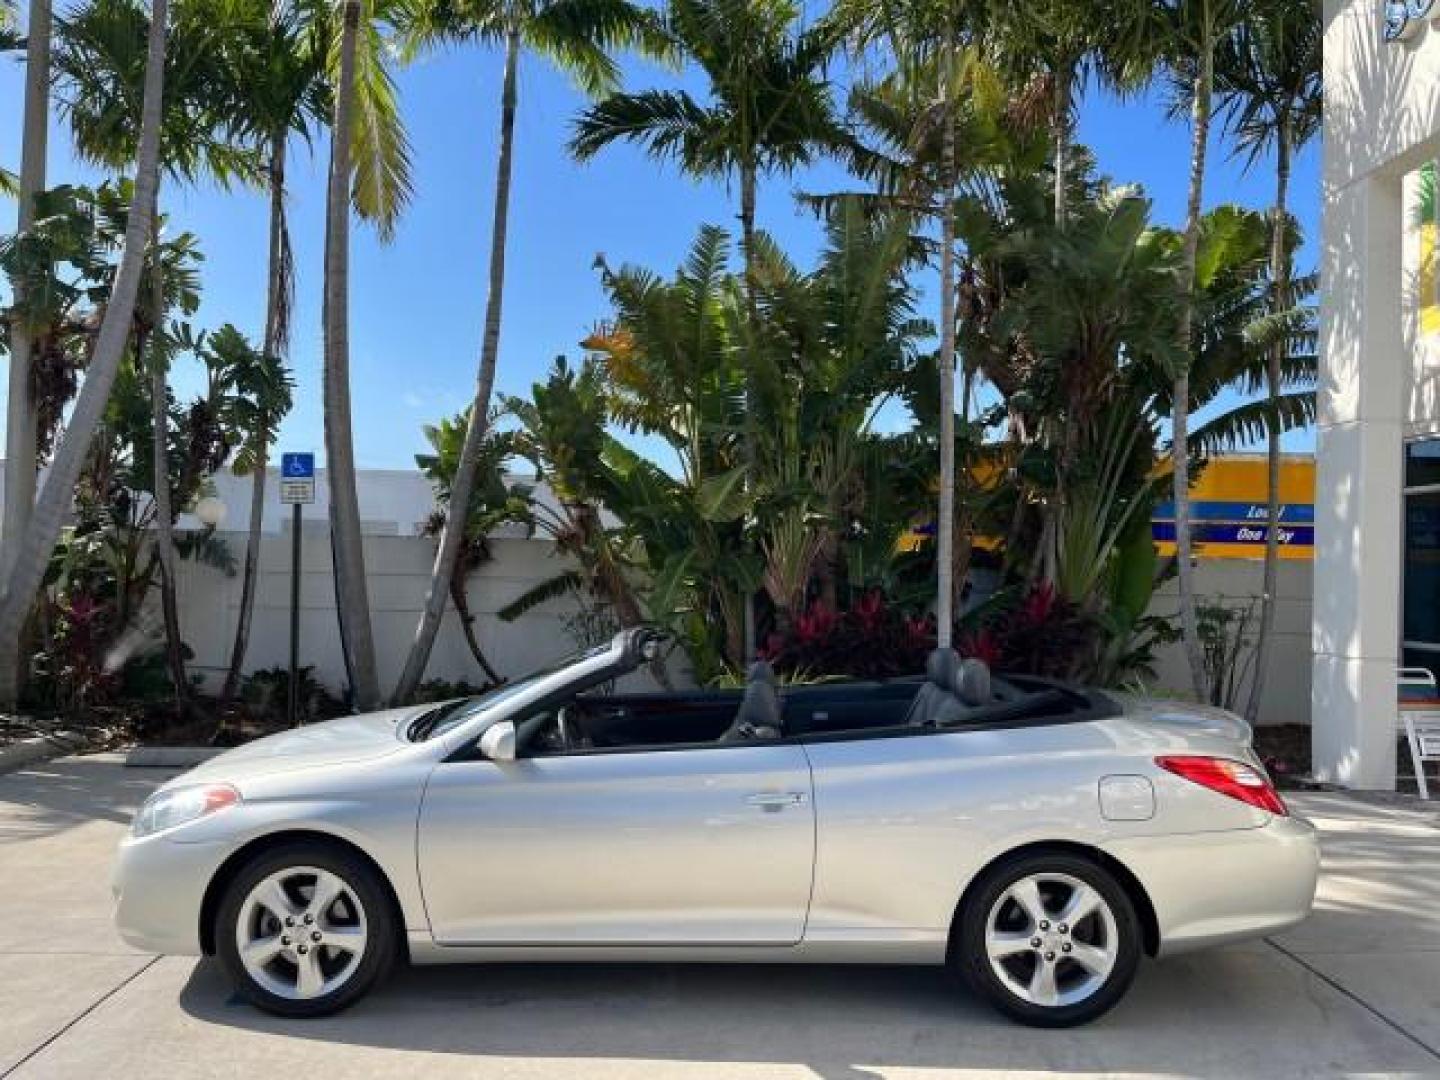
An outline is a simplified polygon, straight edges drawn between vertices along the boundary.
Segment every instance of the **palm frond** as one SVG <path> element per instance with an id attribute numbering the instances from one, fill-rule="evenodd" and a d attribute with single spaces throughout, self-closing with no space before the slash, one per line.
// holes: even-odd
<path id="1" fill-rule="evenodd" d="M 579 592 L 585 587 L 585 578 L 576 570 L 567 570 L 532 587 L 497 611 L 497 615 L 502 621 L 513 622 L 535 608 L 551 600 Z"/>
<path id="2" fill-rule="evenodd" d="M 1189 443 L 1192 453 L 1204 456 L 1211 456 L 1257 445 L 1268 436 L 1269 400 L 1261 399 L 1242 404 L 1194 429 L 1190 435 Z M 1316 396 L 1314 390 L 1302 390 L 1280 395 L 1276 400 L 1276 413 L 1281 433 L 1303 428 L 1314 423 L 1316 414 Z"/>

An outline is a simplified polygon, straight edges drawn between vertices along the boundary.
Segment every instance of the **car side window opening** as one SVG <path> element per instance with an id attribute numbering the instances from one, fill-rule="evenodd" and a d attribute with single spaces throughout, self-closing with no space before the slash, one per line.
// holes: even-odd
<path id="1" fill-rule="evenodd" d="M 659 750 L 710 746 L 759 745 L 779 739 L 868 737 L 966 729 L 991 725 L 1042 724 L 1088 719 L 1114 711 L 1103 699 L 1049 683 L 1024 679 L 995 682 L 986 702 L 963 706 L 938 725 L 911 724 L 912 705 L 922 686 L 917 680 L 888 683 L 839 683 L 782 690 L 780 725 L 758 724 L 757 713 L 744 707 L 742 692 L 734 689 L 645 694 L 605 694 L 591 690 L 548 704 L 517 720 L 517 748 L 520 757 L 546 757 L 580 753 Z"/>

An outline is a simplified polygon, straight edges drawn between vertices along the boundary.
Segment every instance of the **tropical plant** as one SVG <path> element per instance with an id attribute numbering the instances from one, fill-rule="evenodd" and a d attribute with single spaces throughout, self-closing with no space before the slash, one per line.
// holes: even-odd
<path id="1" fill-rule="evenodd" d="M 538 3 L 503 0 L 433 0 L 422 5 L 407 32 L 411 50 L 461 42 L 503 46 L 504 61 L 500 105 L 500 133 L 492 223 L 486 315 L 474 397 L 468 413 L 469 425 L 452 481 L 457 500 L 467 504 L 480 468 L 498 356 L 502 315 L 515 121 L 518 104 L 518 70 L 523 49 L 535 52 L 570 74 L 586 93 L 596 97 L 614 90 L 619 78 L 612 50 L 641 46 L 654 53 L 669 49 L 650 13 L 626 0 L 542 0 Z M 448 532 L 442 527 L 424 608 L 392 699 L 407 701 L 424 672 L 465 540 L 464 532 Z"/>
<path id="2" fill-rule="evenodd" d="M 908 614 L 903 607 L 888 601 L 878 589 L 863 593 L 845 610 L 837 611 L 818 599 L 796 615 L 792 622 L 769 636 L 761 651 L 761 658 L 771 661 L 780 675 L 793 678 L 814 675 L 868 679 L 911 675 L 923 669 L 926 655 L 935 647 L 935 626 L 932 617 Z"/>
<path id="3" fill-rule="evenodd" d="M 1015 589 L 992 599 L 975 620 L 976 628 L 962 634 L 956 647 L 962 656 L 979 658 L 996 670 L 1058 678 L 1074 679 L 1083 676 L 1093 661 L 1098 625 L 1095 617 L 1061 595 L 1050 582 L 1038 581 L 1022 591 Z"/>
<path id="4" fill-rule="evenodd" d="M 675 455 L 680 476 L 674 477 L 611 440 L 606 443 L 606 506 L 621 520 L 633 546 L 641 552 L 652 586 L 649 617 L 675 628 L 702 680 L 743 659 L 744 597 L 759 584 L 759 566 L 741 536 L 746 500 L 744 486 L 745 374 L 737 344 L 737 326 L 743 318 L 743 306 L 728 267 L 729 241 L 723 229 L 703 227 L 672 282 L 641 268 L 601 266 L 602 277 L 616 317 L 585 340 L 605 371 L 606 409 L 619 426 L 660 438 Z"/>
<path id="5" fill-rule="evenodd" d="M 575 562 L 584 591 L 610 609 L 619 627 L 632 626 L 645 620 L 633 572 L 633 561 L 614 530 L 605 523 L 602 510 L 611 478 L 603 460 L 613 440 L 605 431 L 607 413 L 599 366 L 589 362 L 574 370 L 563 357 L 556 360 L 545 382 L 534 384 L 530 401 L 507 397 L 503 405 L 521 424 L 514 438 L 514 450 L 535 467 L 537 480 L 547 486 L 557 505 L 538 499 L 531 503 L 531 521 L 554 541 L 557 551 Z M 543 600 L 550 585 L 542 584 L 539 589 L 511 604 L 501 617 L 512 617 L 525 609 L 533 596 Z"/>
<path id="6" fill-rule="evenodd" d="M 1295 305 L 1288 197 L 1293 155 L 1318 134 L 1321 121 L 1321 48 L 1323 33 L 1320 5 L 1314 0 L 1271 0 L 1257 9 L 1222 43 L 1217 61 L 1217 87 L 1227 123 L 1249 168 L 1273 151 L 1276 189 L 1270 213 L 1270 248 L 1271 328 L 1266 367 L 1267 518 L 1266 547 L 1255 669 L 1243 715 L 1254 724 L 1266 682 L 1276 606 L 1279 534 L 1280 437 L 1286 426 L 1284 384 L 1290 334 L 1285 315 Z"/>
<path id="7" fill-rule="evenodd" d="M 230 700 L 238 690 L 249 636 L 258 570 L 264 483 L 269 448 L 292 404 L 293 380 L 278 353 L 252 347 L 234 327 L 226 326 L 209 337 L 208 349 L 220 369 L 222 379 L 232 388 L 225 418 L 242 440 L 230 466 L 235 475 L 252 477 L 252 497 L 235 639 L 221 696 L 222 703 Z M 267 333 L 274 342 L 273 318 L 267 318 Z"/>
<path id="8" fill-rule="evenodd" d="M 1197 613 L 1205 664 L 1206 692 L 1201 701 L 1232 711 L 1238 706 L 1241 693 L 1250 678 L 1255 658 L 1256 641 L 1252 631 L 1257 597 L 1240 602 L 1218 598 L 1198 605 Z"/>
<path id="9" fill-rule="evenodd" d="M 467 577 L 492 559 L 489 537 L 494 530 L 508 523 L 532 524 L 531 486 L 510 481 L 505 474 L 506 461 L 516 450 L 515 434 L 494 429 L 498 414 L 493 414 L 485 426 L 487 434 L 482 445 L 475 482 L 469 487 L 468 506 L 464 513 L 463 545 L 450 573 L 449 594 L 468 647 L 490 686 L 504 682 L 486 657 L 474 632 L 475 617 L 470 610 L 467 593 Z M 424 428 L 432 452 L 416 456 L 416 464 L 434 488 L 438 507 L 424 525 L 425 536 L 443 537 L 457 504 L 455 478 L 459 471 L 466 433 L 470 427 L 468 414 L 464 413 Z"/>
<path id="10" fill-rule="evenodd" d="M 709 100 L 702 102 L 683 89 L 617 93 L 584 111 L 576 121 L 570 149 L 583 162 L 617 141 L 635 142 L 656 158 L 676 161 L 691 176 L 738 181 L 745 299 L 752 319 L 756 317 L 758 183 L 763 176 L 789 172 L 847 144 L 835 114 L 826 71 L 839 39 L 828 22 L 798 30 L 802 10 L 793 0 L 668 0 L 661 32 L 675 53 L 699 67 L 708 84 Z M 744 653 L 754 655 L 755 631 L 753 597 L 746 595 Z M 748 466 L 753 467 L 756 433 L 755 419 L 749 416 L 745 430 Z"/>
<path id="11" fill-rule="evenodd" d="M 93 0 L 86 6 L 60 19 L 55 65 L 62 85 L 62 101 L 82 156 L 99 164 L 118 168 L 133 159 L 140 129 L 136 90 L 149 19 L 136 0 Z M 231 25 L 228 7 L 217 0 L 188 0 L 176 9 L 166 54 L 167 92 L 161 120 L 161 161 L 166 173 L 193 182 L 206 175 L 224 183 L 253 169 L 252 159 L 229 140 L 221 119 L 235 94 L 218 59 L 220 42 Z M 154 220 L 148 276 L 137 327 L 136 348 L 147 358 L 152 386 L 153 495 L 159 508 L 154 520 L 168 658 L 178 705 L 184 704 L 189 684 L 185 674 L 176 593 L 176 554 L 172 525 L 178 509 L 163 469 L 167 438 L 167 384 L 172 350 L 166 330 L 165 292 L 158 214 Z"/>
<path id="12" fill-rule="evenodd" d="M 167 0 L 152 0 L 146 51 L 133 200 L 126 228 L 123 252 L 80 393 L 71 412 L 65 434 L 54 455 L 42 489 L 0 595 L 0 709 L 13 707 L 16 696 L 21 628 L 43 578 L 93 438 L 102 417 L 130 337 L 132 319 L 143 272 L 146 243 L 151 236 L 159 174 L 166 33 L 168 18 Z"/>
<path id="13" fill-rule="evenodd" d="M 277 666 L 252 672 L 246 679 L 240 690 L 240 696 L 255 714 L 279 724 L 288 721 L 291 673 L 287 667 Z M 302 723 L 328 719 L 345 713 L 344 704 L 315 676 L 313 666 L 306 665 L 298 668 L 296 682 L 296 698 Z"/>
<path id="14" fill-rule="evenodd" d="M 1160 58 L 1161 39 L 1154 5 L 1146 0 L 1042 0 L 1022 7 L 997 6 L 991 10 L 986 36 L 996 63 L 1019 88 L 1016 103 L 1029 108 L 1048 98 L 1048 107 L 1041 106 L 1050 127 L 1050 161 L 1053 184 L 1052 206 L 1056 225 L 1063 230 L 1069 202 L 1072 140 L 1077 97 L 1091 81 L 1113 92 L 1128 93 L 1146 84 Z"/>

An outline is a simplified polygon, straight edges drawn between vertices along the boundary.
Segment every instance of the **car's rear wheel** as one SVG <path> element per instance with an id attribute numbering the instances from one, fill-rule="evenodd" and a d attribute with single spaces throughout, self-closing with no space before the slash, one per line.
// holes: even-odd
<path id="1" fill-rule="evenodd" d="M 1033 1026 L 1062 1027 L 1085 1023 L 1105 1013 L 1119 1001 L 1134 978 L 1142 950 L 1142 929 L 1130 898 L 1115 877 L 1098 864 L 1071 854 L 1040 852 L 1004 862 L 988 872 L 967 897 L 961 920 L 959 946 L 955 961 L 969 985 L 1003 1014 Z"/>
<path id="2" fill-rule="evenodd" d="M 218 958 L 240 994 L 264 1010 L 291 1018 L 329 1015 L 352 1004 L 386 974 L 396 954 L 396 928 L 386 887 L 369 865 L 345 851 L 319 843 L 300 842 L 263 853 L 240 870 L 229 885 L 218 912 L 215 938 Z"/>

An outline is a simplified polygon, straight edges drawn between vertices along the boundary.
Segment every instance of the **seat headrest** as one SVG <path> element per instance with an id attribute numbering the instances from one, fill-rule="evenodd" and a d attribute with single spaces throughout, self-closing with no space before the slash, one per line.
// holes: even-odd
<path id="1" fill-rule="evenodd" d="M 930 653 L 926 662 L 926 680 L 949 692 L 954 688 L 957 671 L 960 665 L 960 658 L 952 648 L 937 648 Z"/>
<path id="2" fill-rule="evenodd" d="M 746 679 L 747 683 L 763 682 L 773 686 L 777 684 L 777 676 L 773 667 L 768 661 L 760 660 L 751 664 L 748 670 Z"/>
<path id="3" fill-rule="evenodd" d="M 989 704 L 993 699 L 990 670 L 984 662 L 975 658 L 967 658 L 960 663 L 955 673 L 954 692 L 966 706 L 978 706 Z"/>

